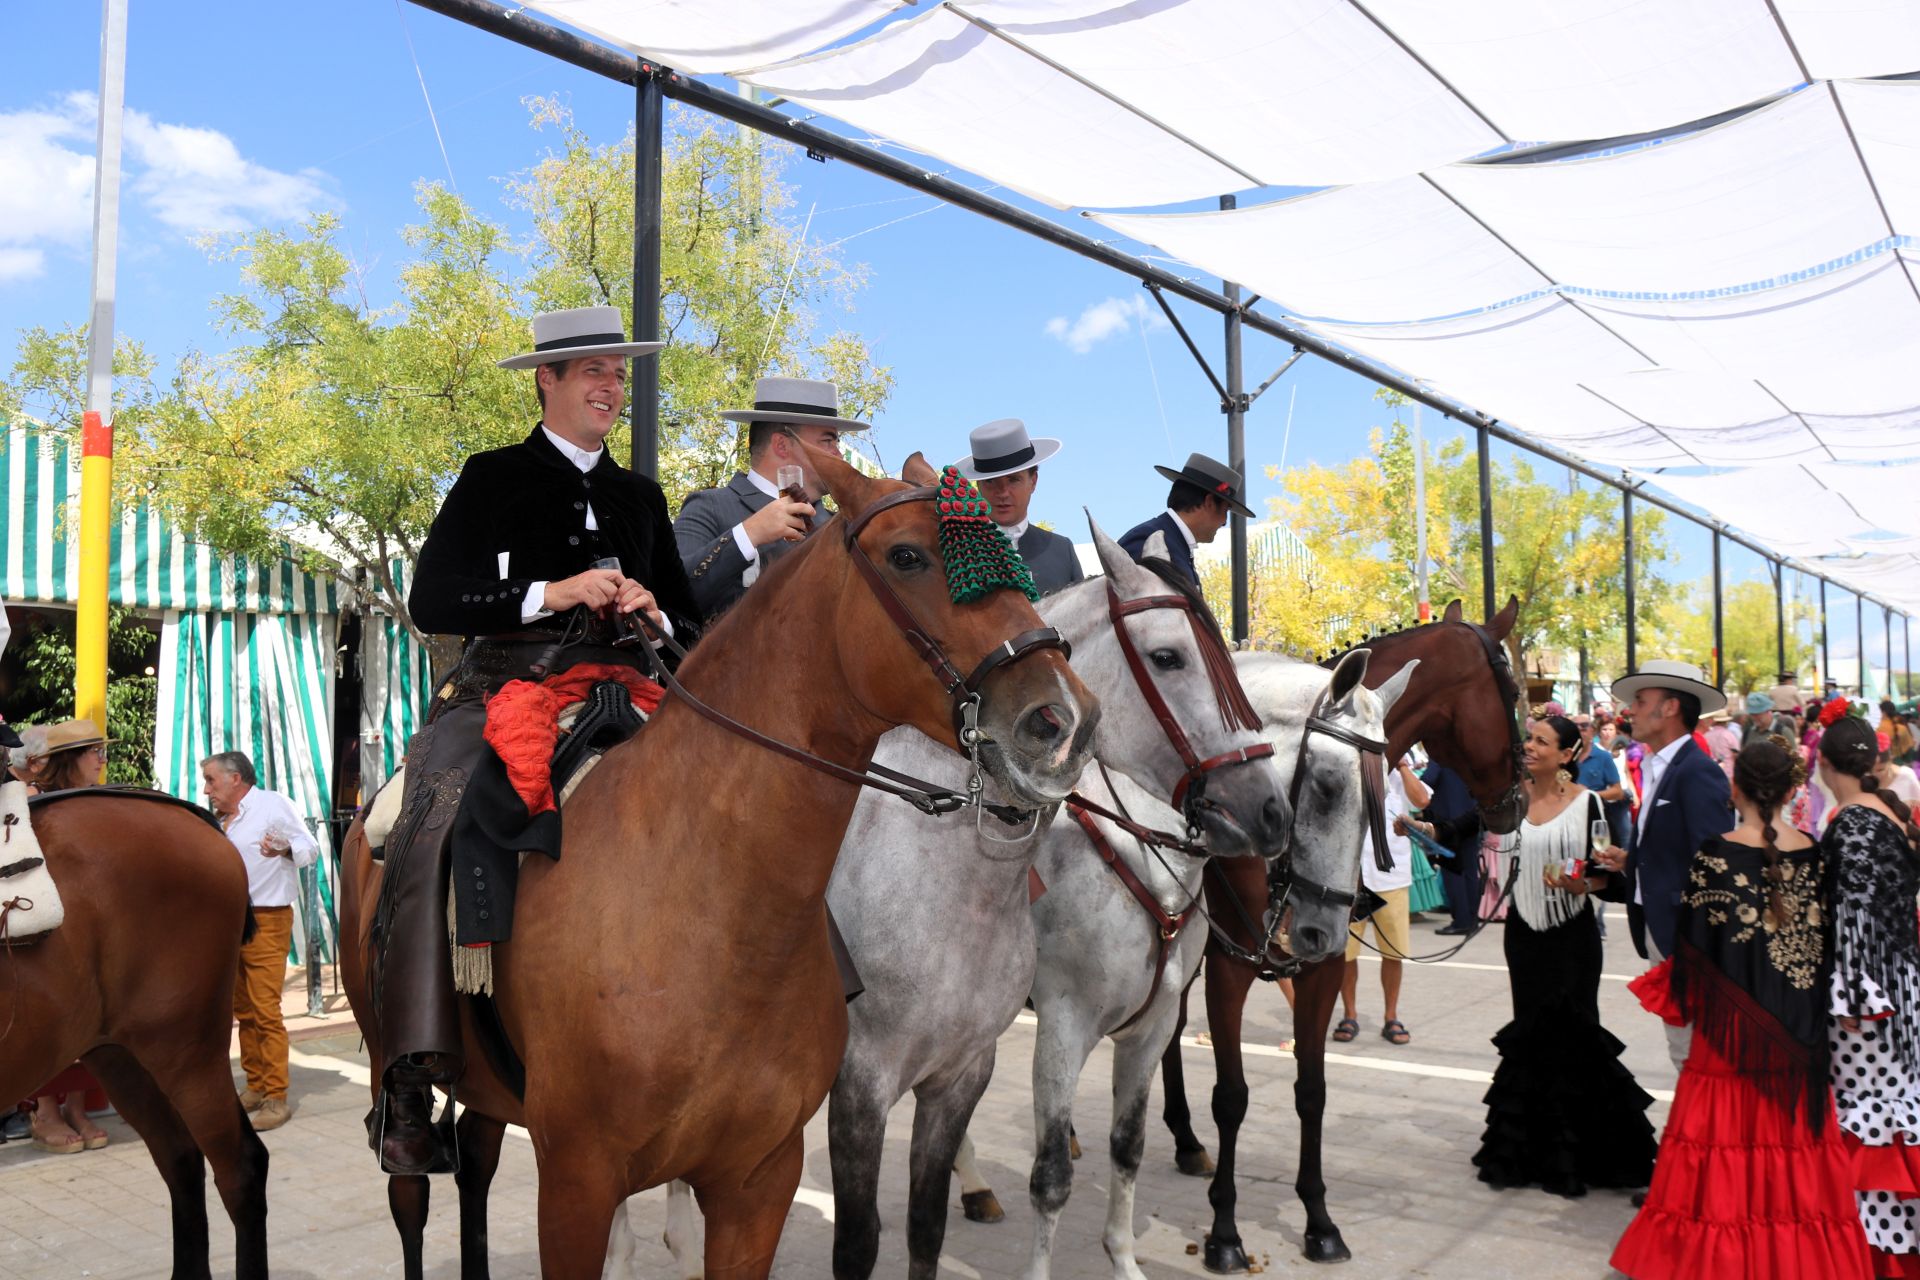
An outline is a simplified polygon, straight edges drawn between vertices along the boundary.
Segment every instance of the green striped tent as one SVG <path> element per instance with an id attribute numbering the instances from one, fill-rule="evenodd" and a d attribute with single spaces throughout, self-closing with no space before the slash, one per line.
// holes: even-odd
<path id="1" fill-rule="evenodd" d="M 360 760 L 362 796 L 370 799 L 403 762 L 406 748 L 414 733 L 423 725 L 434 688 L 430 654 L 401 623 L 376 606 L 370 606 L 363 615 L 359 655 L 361 688 Z M 406 564 L 395 560 L 390 566 L 397 589 L 404 595 L 410 584 Z"/>
<path id="2" fill-rule="evenodd" d="M 200 801 L 199 761 L 220 750 L 242 750 L 254 760 L 263 786 L 289 796 L 323 847 L 318 887 L 322 912 L 313 938 L 320 958 L 332 958 L 333 881 L 330 827 L 334 754 L 333 723 L 339 623 L 343 608 L 361 607 L 347 583 L 304 571 L 288 556 L 265 562 L 227 555 L 186 538 L 145 505 L 123 506 L 112 531 L 109 601 L 160 620 L 161 630 L 155 758 L 156 782 L 171 794 Z M 0 436 L 0 482 L 6 516 L 0 526 L 0 594 L 15 604 L 72 607 L 78 584 L 79 469 L 64 435 L 13 427 Z M 424 650 L 388 617 L 368 611 L 363 628 L 363 752 L 374 746 L 363 767 L 369 788 L 390 773 L 423 712 L 430 689 Z M 304 905 L 296 912 L 295 959 L 305 961 L 310 927 Z"/>

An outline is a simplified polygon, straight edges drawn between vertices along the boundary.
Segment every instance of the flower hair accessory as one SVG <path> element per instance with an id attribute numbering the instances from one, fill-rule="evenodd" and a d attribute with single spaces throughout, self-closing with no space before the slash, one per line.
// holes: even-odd
<path id="1" fill-rule="evenodd" d="M 1844 696 L 1836 696 L 1825 703 L 1820 710 L 1818 719 L 1823 728 L 1830 728 L 1849 713 L 1849 702 Z"/>
<path id="2" fill-rule="evenodd" d="M 999 526 L 991 520 L 991 504 L 980 495 L 974 483 L 949 464 L 941 474 L 936 502 L 938 534 L 951 597 L 957 605 L 973 602 L 1002 587 L 1021 591 L 1031 602 L 1040 599 L 1029 569 Z"/>

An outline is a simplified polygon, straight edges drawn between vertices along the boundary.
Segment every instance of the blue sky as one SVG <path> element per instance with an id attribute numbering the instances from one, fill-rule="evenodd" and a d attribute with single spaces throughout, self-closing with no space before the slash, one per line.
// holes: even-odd
<path id="1" fill-rule="evenodd" d="M 396 0 L 337 0 L 321 6 L 213 1 L 186 7 L 131 0 L 128 73 L 128 178 L 119 275 L 118 329 L 145 342 L 167 365 L 185 349 L 220 347 L 205 303 L 236 284 L 232 264 L 211 262 L 193 242 L 199 232 L 283 224 L 316 207 L 340 211 L 347 244 L 380 289 L 406 256 L 398 231 L 415 217 L 413 183 L 448 177 L 482 212 L 520 230 L 524 222 L 501 201 L 500 179 L 535 162 L 551 141 L 529 129 L 522 97 L 559 94 L 596 141 L 619 139 L 632 117 L 631 90 Z M 795 159 L 786 169 L 801 219 L 814 209 L 811 233 L 869 271 L 854 314 L 821 317 L 860 332 L 899 381 L 877 437 L 889 463 L 920 447 L 938 461 L 961 455 L 971 426 L 1010 415 L 1067 444 L 1043 475 L 1034 513 L 1077 536 L 1082 504 L 1115 533 L 1159 509 L 1166 485 L 1150 468 L 1196 449 L 1225 457 L 1225 421 L 1210 385 L 1135 280 L 843 165 Z M 0 60 L 0 333 L 83 320 L 89 286 L 92 125 L 79 96 L 97 89 L 98 5 L 78 3 L 15 7 Z M 1308 356 L 1260 401 L 1248 419 L 1247 445 L 1254 506 L 1279 493 L 1262 468 L 1280 461 L 1291 406 L 1286 462 L 1336 464 L 1365 451 L 1368 430 L 1385 419 L 1369 383 Z M 1249 333 L 1245 346 L 1249 386 L 1263 380 L 1288 354 L 1279 342 Z M 1176 303 L 1195 338 L 1217 359 L 1221 328 L 1218 316 Z M 1680 577 L 1706 572 L 1706 535 L 1682 535 Z M 445 136 L 445 163 L 429 121 L 408 38 Z M 1758 574 L 1758 560 L 1741 551 L 1728 558 L 1729 581 Z M 1426 431 L 1436 445 L 1456 429 L 1429 412 Z"/>

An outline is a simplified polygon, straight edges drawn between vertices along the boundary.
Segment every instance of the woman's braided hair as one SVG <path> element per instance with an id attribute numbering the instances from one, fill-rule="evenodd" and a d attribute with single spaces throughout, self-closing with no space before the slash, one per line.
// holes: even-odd
<path id="1" fill-rule="evenodd" d="M 1854 716 L 1844 716 L 1827 728 L 1820 742 L 1820 755 L 1838 772 L 1858 780 L 1865 791 L 1875 794 L 1905 828 L 1910 850 L 1920 857 L 1920 827 L 1916 827 L 1907 805 L 1892 791 L 1882 786 L 1873 772 L 1880 752 L 1876 731 L 1864 720 Z"/>
<path id="2" fill-rule="evenodd" d="M 1798 753 L 1779 735 L 1771 735 L 1742 749 L 1735 760 L 1733 780 L 1743 794 L 1759 808 L 1763 825 L 1764 853 L 1768 886 L 1768 913 L 1776 924 L 1785 918 L 1779 897 L 1781 851 L 1776 842 L 1775 816 L 1806 776 Z"/>

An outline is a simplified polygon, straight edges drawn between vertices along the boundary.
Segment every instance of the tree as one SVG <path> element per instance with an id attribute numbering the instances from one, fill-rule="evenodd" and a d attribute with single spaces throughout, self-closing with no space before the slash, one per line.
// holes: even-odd
<path id="1" fill-rule="evenodd" d="M 108 683 L 105 733 L 113 741 L 106 772 L 107 782 L 154 786 L 153 748 L 157 710 L 157 679 L 148 665 L 157 637 L 130 611 L 113 606 L 108 615 L 108 660 L 112 678 Z M 14 639 L 21 662 L 21 677 L 5 700 L 6 716 L 16 724 L 55 724 L 70 717 L 75 683 L 75 614 L 63 613 L 54 616 L 38 615 L 38 624 Z"/>
<path id="2" fill-rule="evenodd" d="M 1771 688 L 1782 670 L 1806 671 L 1816 666 L 1817 646 L 1813 641 L 1799 638 L 1800 622 L 1814 624 L 1810 634 L 1817 635 L 1817 611 L 1804 601 L 1788 601 L 1785 607 L 1786 638 L 1786 667 L 1779 666 L 1779 618 L 1773 586 L 1768 582 L 1750 580 L 1723 586 L 1723 631 L 1722 686 L 1733 696 Z M 1648 620 L 1650 642 L 1661 655 L 1699 664 L 1705 671 L 1713 672 L 1713 606 L 1711 577 L 1685 585 L 1674 598 L 1673 607 L 1659 609 Z"/>
<path id="3" fill-rule="evenodd" d="M 559 306 L 614 304 L 631 316 L 633 137 L 596 149 L 551 102 L 530 101 L 534 125 L 561 129 L 561 148 L 509 182 L 510 199 L 530 213 L 534 231 L 523 243 L 436 182 L 417 185 L 421 221 L 404 232 L 411 256 L 398 273 L 398 300 L 380 308 L 370 302 L 363 270 L 341 246 L 342 221 L 318 214 L 293 231 L 263 230 L 209 247 L 239 267 L 241 291 L 214 300 L 215 321 L 235 345 L 223 355 L 188 354 L 165 389 L 119 402 L 116 477 L 122 497 L 146 499 L 192 534 L 226 551 L 264 557 L 285 554 L 289 536 L 309 568 L 337 567 L 360 578 L 396 618 L 413 627 L 395 562 L 412 563 L 443 495 L 469 454 L 522 438 L 538 414 L 530 375 L 499 370 L 495 361 L 525 347 L 532 313 Z M 892 383 L 855 336 L 837 332 L 816 338 L 810 305 L 850 291 L 859 281 L 826 250 L 801 240 L 776 174 L 787 149 L 732 130 L 688 127 L 677 115 L 664 156 L 663 305 L 673 343 L 664 354 L 661 480 L 670 497 L 724 479 L 743 453 L 736 429 L 716 419 L 717 409 L 749 403 L 752 379 L 767 370 L 827 371 L 843 384 L 851 411 L 880 405 Z M 84 330 L 25 333 L 7 399 L 40 406 L 48 430 L 72 429 L 83 390 Z M 608 444 L 623 456 L 630 435 L 623 425 Z"/>

